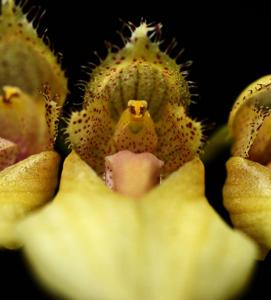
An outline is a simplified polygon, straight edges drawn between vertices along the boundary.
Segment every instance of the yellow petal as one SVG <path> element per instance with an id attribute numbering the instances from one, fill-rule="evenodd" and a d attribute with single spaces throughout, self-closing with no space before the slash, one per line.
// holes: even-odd
<path id="1" fill-rule="evenodd" d="M 34 155 L 33 155 L 7 168 L 0 173 L 0 245 L 9 248 L 17 247 L 19 244 L 16 239 L 14 230 L 16 223 L 31 211 L 43 205 L 53 197 L 57 185 L 58 177 L 58 167 L 60 160 L 59 155 L 55 152 L 49 151 Z"/>
<path id="2" fill-rule="evenodd" d="M 202 163 L 196 158 L 174 173 L 157 188 L 153 189 L 146 197 L 136 201 L 109 190 L 95 172 L 73 152 L 65 160 L 59 192 L 53 203 L 24 220 L 18 227 L 19 238 L 24 244 L 24 250 L 34 270 L 42 282 L 56 293 L 71 299 L 137 300 L 222 299 L 227 299 L 237 294 L 245 286 L 252 271 L 257 251 L 255 244 L 238 232 L 230 229 L 210 207 L 204 196 L 204 171 Z"/>
<path id="3" fill-rule="evenodd" d="M 257 163 L 238 157 L 232 157 L 227 163 L 227 168 L 228 176 L 223 190 L 224 200 L 224 204 L 230 214 L 233 224 L 253 238 L 259 243 L 262 248 L 271 249 L 271 174 L 270 169 Z"/>

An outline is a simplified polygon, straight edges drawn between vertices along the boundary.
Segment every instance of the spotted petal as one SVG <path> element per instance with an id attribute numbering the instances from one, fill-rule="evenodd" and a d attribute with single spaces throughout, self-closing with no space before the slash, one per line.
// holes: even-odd
<path id="1" fill-rule="evenodd" d="M 239 96 L 235 102 L 230 115 L 229 122 L 229 127 L 231 134 L 234 139 L 234 143 L 232 151 L 233 155 L 248 158 L 265 164 L 268 163 L 268 157 L 270 154 L 270 135 L 269 135 L 271 124 L 271 96 L 271 75 L 263 77 L 249 85 Z"/>
<path id="2" fill-rule="evenodd" d="M 156 26 L 149 26 L 144 22 L 138 27 L 132 30 L 132 34 L 122 49 L 115 54 L 110 48 L 106 59 L 91 73 L 91 80 L 86 85 L 82 112 L 72 112 L 67 128 L 67 140 L 83 159 L 101 175 L 104 171 L 104 161 L 105 157 L 121 150 L 129 150 L 136 153 L 147 152 L 153 153 L 161 160 L 165 162 L 163 173 L 166 176 L 179 167 L 196 156 L 202 145 L 202 135 L 200 123 L 192 120 L 187 114 L 187 109 L 191 101 L 191 96 L 189 90 L 189 82 L 185 79 L 186 73 L 182 69 L 182 65 L 178 65 L 175 59 L 171 58 L 166 52 L 161 51 L 157 42 L 153 42 L 150 36 L 160 30 L 160 23 Z M 141 103 L 146 103 L 146 112 L 138 113 L 135 108 Z M 136 107 L 130 110 L 130 103 Z"/>

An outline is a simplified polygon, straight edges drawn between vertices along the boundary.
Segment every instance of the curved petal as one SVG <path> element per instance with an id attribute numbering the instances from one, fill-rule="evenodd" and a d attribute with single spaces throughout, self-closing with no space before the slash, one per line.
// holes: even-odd
<path id="1" fill-rule="evenodd" d="M 174 173 L 158 187 L 154 189 L 143 198 L 137 201 L 110 191 L 92 169 L 73 152 L 65 160 L 59 192 L 53 203 L 24 220 L 18 227 L 18 235 L 25 246 L 24 250 L 41 281 L 55 292 L 68 298 L 120 300 L 128 299 L 169 300 L 186 299 L 227 299 L 237 294 L 245 285 L 252 271 L 257 251 L 255 244 L 238 232 L 229 228 L 210 207 L 204 196 L 204 171 L 202 163 L 196 158 Z"/>
<path id="2" fill-rule="evenodd" d="M 271 174 L 270 169 L 255 162 L 239 157 L 232 157 L 227 163 L 227 170 L 228 176 L 223 190 L 224 200 L 224 204 L 230 214 L 233 224 L 239 229 L 245 232 L 259 243 L 264 250 L 271 249 Z"/>
<path id="3" fill-rule="evenodd" d="M 13 165 L 0 172 L 0 245 L 9 248 L 18 247 L 20 243 L 17 241 L 14 230 L 16 223 L 31 211 L 43 205 L 53 197 L 58 181 L 58 169 L 60 158 L 56 152 L 50 151 L 34 155 Z"/>

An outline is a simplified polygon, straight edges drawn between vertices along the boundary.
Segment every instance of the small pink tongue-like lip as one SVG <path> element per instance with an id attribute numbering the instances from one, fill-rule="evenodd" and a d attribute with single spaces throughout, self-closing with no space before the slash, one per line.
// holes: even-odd
<path id="1" fill-rule="evenodd" d="M 105 157 L 105 163 L 106 169 L 105 176 L 106 184 L 115 191 L 128 196 L 132 197 L 137 198 L 142 196 L 149 191 L 155 186 L 160 183 L 160 179 L 161 169 L 163 167 L 164 163 L 151 153 L 146 152 L 144 153 L 134 153 L 125 149 L 124 151 L 120 151 L 115 154 Z"/>

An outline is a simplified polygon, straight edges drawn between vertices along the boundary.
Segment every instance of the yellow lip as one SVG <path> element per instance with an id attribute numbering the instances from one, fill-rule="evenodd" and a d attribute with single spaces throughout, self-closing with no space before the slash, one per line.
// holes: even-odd
<path id="1" fill-rule="evenodd" d="M 97 175 L 76 153 L 72 152 L 67 158 L 64 163 L 59 192 L 53 202 L 43 209 L 24 220 L 18 227 L 19 240 L 25 245 L 24 250 L 35 272 L 43 283 L 56 293 L 69 299 L 104 299 L 113 300 L 140 299 L 144 300 L 215 299 L 231 299 L 247 284 L 258 253 L 256 245 L 248 238 L 226 225 L 208 203 L 204 195 L 204 166 L 197 157 L 172 174 L 162 183 L 137 201 L 109 190 Z"/>

